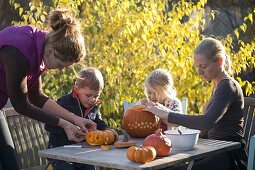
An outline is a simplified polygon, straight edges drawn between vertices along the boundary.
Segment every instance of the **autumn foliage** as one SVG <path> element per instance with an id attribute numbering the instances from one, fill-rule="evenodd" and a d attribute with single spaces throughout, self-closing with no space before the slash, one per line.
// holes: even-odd
<path id="1" fill-rule="evenodd" d="M 13 0 L 10 1 L 23 19 L 13 24 L 25 24 L 29 23 L 42 28 L 48 12 L 53 7 L 63 7 L 71 9 L 75 15 L 79 17 L 86 41 L 87 51 L 87 59 L 81 63 L 91 66 L 97 67 L 102 71 L 105 81 L 105 87 L 100 98 L 102 102 L 101 109 L 103 116 L 111 127 L 120 126 L 123 114 L 123 108 L 122 101 L 127 100 L 130 102 L 136 101 L 140 98 L 145 97 L 143 90 L 143 83 L 147 75 L 153 70 L 157 68 L 165 68 L 169 70 L 173 76 L 179 99 L 186 96 L 189 100 L 188 114 L 202 113 L 203 104 L 207 101 L 211 91 L 211 84 L 205 82 L 198 76 L 197 71 L 193 66 L 192 52 L 196 45 L 203 37 L 202 33 L 206 20 L 210 14 L 206 14 L 204 8 L 207 0 L 201 0 L 195 3 L 182 0 L 173 2 L 164 0 L 85 0 L 62 0 L 46 2 L 30 2 L 29 9 L 26 10 Z M 255 39 L 249 43 L 239 40 L 239 34 L 244 34 L 247 26 L 246 23 L 253 23 L 255 10 L 244 19 L 244 24 L 235 30 L 233 36 L 229 35 L 223 38 L 222 41 L 226 47 L 227 51 L 233 62 L 233 70 L 237 73 L 243 71 L 249 66 L 255 67 L 254 57 Z M 43 77 L 43 85 L 45 92 L 54 98 L 61 96 L 71 90 L 76 76 L 71 68 L 62 72 L 56 71 L 48 71 Z M 238 78 L 239 82 L 247 87 L 246 93 L 251 93 L 255 86 Z M 239 51 L 232 51 L 233 42 L 237 39 Z M 74 68 L 78 71 L 79 65 Z"/>

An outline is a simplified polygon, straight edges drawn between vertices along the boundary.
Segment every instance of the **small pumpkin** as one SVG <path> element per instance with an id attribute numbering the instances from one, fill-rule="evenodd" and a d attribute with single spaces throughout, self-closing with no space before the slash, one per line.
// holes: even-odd
<path id="1" fill-rule="evenodd" d="M 156 151 L 153 147 L 149 146 L 143 147 L 138 147 L 132 146 L 130 147 L 129 147 L 126 153 L 127 158 L 131 161 L 139 163 L 146 163 L 151 161 L 155 159 L 156 157 Z"/>
<path id="2" fill-rule="evenodd" d="M 96 146 L 97 145 L 107 145 L 111 144 L 115 141 L 116 137 L 114 132 L 110 130 L 105 130 L 103 131 L 97 130 L 93 131 L 91 131 L 86 134 L 85 136 L 86 142 L 90 145 Z"/>
<path id="3" fill-rule="evenodd" d="M 159 118 L 153 114 L 149 112 L 144 110 L 145 106 L 141 105 L 133 107 L 132 107 L 128 109 L 125 113 L 123 117 L 123 125 L 124 129 L 131 137 L 144 138 L 151 134 L 153 134 L 159 127 Z"/>

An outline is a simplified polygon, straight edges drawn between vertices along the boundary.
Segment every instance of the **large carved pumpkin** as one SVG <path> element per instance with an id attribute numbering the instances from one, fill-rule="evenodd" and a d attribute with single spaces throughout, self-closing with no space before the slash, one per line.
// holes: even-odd
<path id="1" fill-rule="evenodd" d="M 123 120 L 123 126 L 125 130 L 131 137 L 135 137 L 140 138 L 138 137 L 144 138 L 151 134 L 155 133 L 155 132 L 159 127 L 159 118 L 152 114 L 152 113 L 145 111 L 144 110 L 145 107 L 143 106 L 137 106 L 130 108 L 124 113 Z"/>

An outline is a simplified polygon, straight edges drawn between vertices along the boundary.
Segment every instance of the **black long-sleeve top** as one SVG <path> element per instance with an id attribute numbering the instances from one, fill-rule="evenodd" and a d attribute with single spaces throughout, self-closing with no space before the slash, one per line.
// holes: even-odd
<path id="1" fill-rule="evenodd" d="M 244 106 L 244 100 L 242 90 L 239 84 L 233 79 L 223 79 L 218 85 L 211 97 L 207 105 L 205 113 L 202 115 L 186 115 L 178 114 L 173 112 L 169 113 L 168 119 L 169 123 L 172 123 L 195 129 L 206 130 L 208 131 L 208 138 L 213 139 L 221 139 L 229 137 L 243 137 L 243 120 L 244 114 L 243 110 Z"/>

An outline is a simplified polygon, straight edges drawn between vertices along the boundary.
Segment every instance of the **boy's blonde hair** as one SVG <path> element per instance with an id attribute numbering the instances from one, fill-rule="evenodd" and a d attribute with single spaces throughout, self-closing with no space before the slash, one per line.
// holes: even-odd
<path id="1" fill-rule="evenodd" d="M 160 69 L 162 68 L 158 69 L 157 69 L 150 73 L 150 74 L 147 78 L 145 82 L 144 87 L 146 95 L 148 95 L 147 93 L 148 89 L 153 89 L 153 90 L 158 93 L 156 94 L 162 97 L 163 96 L 169 98 L 176 97 L 176 91 L 174 87 L 173 79 L 170 73 L 165 69 Z"/>
<path id="2" fill-rule="evenodd" d="M 75 84 L 78 88 L 81 88 L 88 87 L 93 90 L 99 90 L 99 91 L 103 90 L 104 84 L 104 82 L 103 77 L 101 73 L 98 69 L 93 67 L 90 67 L 80 71 L 79 73 L 79 77 L 77 77 Z"/>

